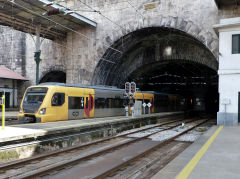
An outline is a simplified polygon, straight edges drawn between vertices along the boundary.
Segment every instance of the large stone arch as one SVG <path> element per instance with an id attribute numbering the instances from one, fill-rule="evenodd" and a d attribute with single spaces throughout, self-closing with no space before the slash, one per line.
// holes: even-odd
<path id="1" fill-rule="evenodd" d="M 216 59 L 217 49 L 217 41 L 211 33 L 211 32 L 202 32 L 199 27 L 191 22 L 184 21 L 179 18 L 168 17 L 170 18 L 164 18 L 156 24 L 152 18 L 148 23 L 148 27 L 139 29 L 140 26 L 133 26 L 129 29 L 129 33 L 121 37 L 117 36 L 120 34 L 110 35 L 105 38 L 105 40 L 108 44 L 112 44 L 111 47 L 106 50 L 95 69 L 92 81 L 92 84 L 111 85 L 120 87 L 129 74 L 135 71 L 142 66 L 158 62 L 158 61 L 181 60 L 198 63 L 204 65 L 213 70 L 216 71 L 218 67 L 218 63 Z M 140 35 L 153 36 L 149 38 L 152 39 L 156 38 L 154 45 L 150 43 L 151 44 L 144 45 L 144 49 L 141 48 L 141 44 L 145 39 Z M 161 53 L 168 44 L 169 43 L 173 50 L 172 55 L 165 56 Z M 191 49 L 192 47 L 191 54 L 186 49 Z M 139 46 L 140 48 L 136 49 L 130 49 Z M 128 55 L 132 50 L 134 54 Z M 117 37 L 118 39 L 114 41 Z"/>
<path id="2" fill-rule="evenodd" d="M 111 47 L 113 47 L 115 42 L 118 41 L 125 36 L 126 36 L 131 33 L 145 28 L 158 27 L 164 27 L 172 29 L 175 29 L 184 32 L 193 38 L 197 40 L 203 44 L 207 49 L 212 52 L 216 59 L 218 58 L 218 39 L 216 35 L 212 29 L 207 29 L 206 27 L 202 26 L 202 27 L 190 20 L 186 20 L 181 17 L 167 16 L 160 15 L 156 16 L 149 16 L 144 19 L 136 20 L 130 19 L 131 21 L 130 22 L 127 18 L 123 21 L 115 22 L 126 29 L 121 29 L 118 30 L 114 29 L 110 29 L 109 31 L 105 30 L 106 35 L 105 36 L 100 46 L 98 46 L 98 52 L 100 52 L 100 56 L 104 54 L 108 48 L 107 45 L 103 45 L 103 44 L 107 44 Z"/>

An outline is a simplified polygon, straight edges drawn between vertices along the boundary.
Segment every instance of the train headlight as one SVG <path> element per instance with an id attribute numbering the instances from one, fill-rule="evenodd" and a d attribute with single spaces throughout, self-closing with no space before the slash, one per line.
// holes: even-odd
<path id="1" fill-rule="evenodd" d="M 42 108 L 39 112 L 39 114 L 44 115 L 46 112 L 46 108 Z"/>

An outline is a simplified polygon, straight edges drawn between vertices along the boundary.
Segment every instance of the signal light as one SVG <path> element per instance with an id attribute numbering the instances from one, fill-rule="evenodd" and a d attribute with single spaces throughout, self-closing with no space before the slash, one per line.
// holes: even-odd
<path id="1" fill-rule="evenodd" d="M 132 85 L 128 82 L 126 82 L 125 85 L 125 92 L 127 95 L 130 91 L 130 85 Z"/>
<path id="2" fill-rule="evenodd" d="M 131 82 L 131 93 L 135 93 L 136 91 L 136 83 L 135 82 Z"/>

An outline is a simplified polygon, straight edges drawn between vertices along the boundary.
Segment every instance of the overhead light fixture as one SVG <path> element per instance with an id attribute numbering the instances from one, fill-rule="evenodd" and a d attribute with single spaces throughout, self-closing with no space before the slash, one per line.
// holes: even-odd
<path id="1" fill-rule="evenodd" d="M 42 5 L 45 7 L 50 6 L 54 4 L 53 2 L 49 2 L 49 3 Z"/>
<path id="2" fill-rule="evenodd" d="M 43 13 L 42 15 L 48 15 L 49 16 L 61 14 L 66 15 L 70 14 L 75 12 L 76 11 L 71 11 L 66 8 L 52 8 L 54 9 L 50 9 Z"/>
<path id="3" fill-rule="evenodd" d="M 164 50 L 164 55 L 169 56 L 173 55 L 172 54 L 172 47 L 171 46 L 167 46 Z"/>

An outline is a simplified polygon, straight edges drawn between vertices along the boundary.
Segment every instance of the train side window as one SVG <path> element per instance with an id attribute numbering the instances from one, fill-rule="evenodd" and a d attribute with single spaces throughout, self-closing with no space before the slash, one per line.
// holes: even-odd
<path id="1" fill-rule="evenodd" d="M 114 102 L 114 108 L 119 108 L 120 106 L 120 99 L 115 99 Z"/>
<path id="2" fill-rule="evenodd" d="M 104 108 L 104 103 L 105 99 L 103 98 L 95 98 L 95 108 Z"/>
<path id="3" fill-rule="evenodd" d="M 113 103 L 113 99 L 109 98 L 108 99 L 108 108 L 114 108 Z"/>
<path id="4" fill-rule="evenodd" d="M 64 104 L 65 102 L 65 94 L 63 93 L 55 93 L 52 98 L 52 102 L 51 100 L 52 106 L 60 106 Z"/>
<path id="5" fill-rule="evenodd" d="M 69 97 L 69 109 L 84 109 L 84 97 Z"/>
<path id="6" fill-rule="evenodd" d="M 109 103 L 108 102 L 108 98 L 104 98 L 104 108 L 108 108 Z"/>
<path id="7" fill-rule="evenodd" d="M 114 108 L 122 108 L 123 106 L 123 100 L 119 98 L 117 98 L 115 99 Z"/>

